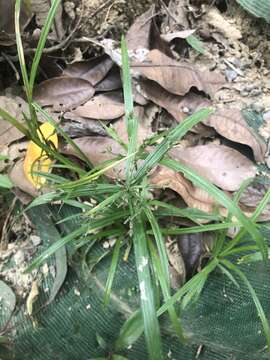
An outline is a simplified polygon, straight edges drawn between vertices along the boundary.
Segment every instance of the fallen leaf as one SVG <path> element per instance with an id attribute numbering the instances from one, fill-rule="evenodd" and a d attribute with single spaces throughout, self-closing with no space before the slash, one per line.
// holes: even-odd
<path id="1" fill-rule="evenodd" d="M 224 190 L 231 191 L 237 191 L 240 187 L 243 181 L 249 178 L 254 178 L 256 175 L 256 168 L 253 162 L 234 149 L 223 145 L 211 144 L 201 145 L 186 148 L 176 147 L 172 148 L 169 152 L 169 156 L 187 166 L 212 183 Z"/>
<path id="2" fill-rule="evenodd" d="M 36 279 L 32 284 L 31 290 L 27 298 L 26 303 L 27 312 L 29 316 L 32 316 L 33 312 L 33 303 L 37 300 L 38 294 L 39 296 L 38 282 Z"/>
<path id="3" fill-rule="evenodd" d="M 80 117 L 69 112 L 65 114 L 64 115 L 64 116 L 66 120 L 61 123 L 61 127 L 71 138 L 75 138 L 88 136 L 95 135 L 106 136 L 107 132 L 106 131 L 102 125 L 99 120 Z"/>
<path id="4" fill-rule="evenodd" d="M 241 195 L 239 202 L 239 203 L 241 207 L 245 207 L 247 211 L 252 212 L 254 212 L 257 207 L 265 195 L 269 188 L 269 183 L 265 184 L 263 183 L 255 182 L 246 188 Z M 259 221 L 269 221 L 270 219 L 270 205 L 268 202 L 268 204 L 260 215 L 259 217 Z"/>
<path id="5" fill-rule="evenodd" d="M 25 101 L 17 96 L 13 98 L 5 96 L 0 96 L 0 108 L 4 109 L 8 113 L 12 116 L 18 121 L 24 124 L 23 112 L 28 116 L 28 107 Z M 9 123 L 0 117 L 0 154 L 4 150 L 6 146 L 15 141 L 20 139 L 25 136 L 17 128 L 13 126 Z"/>
<path id="6" fill-rule="evenodd" d="M 213 97 L 216 92 L 225 84 L 225 80 L 222 74 L 213 72 L 197 70 L 193 65 L 186 63 L 181 63 L 167 56 L 158 50 L 150 50 L 142 64 L 133 62 L 132 65 L 133 74 L 138 74 L 156 82 L 169 92 L 179 95 L 184 95 L 188 93 L 192 87 L 196 87 L 197 89 L 206 93 Z"/>
<path id="7" fill-rule="evenodd" d="M 204 107 L 208 107 L 211 105 L 211 101 L 206 100 L 202 102 L 202 107 L 200 100 L 198 103 L 197 99 L 201 99 L 194 94 L 190 93 L 183 97 L 178 95 L 172 94 L 164 89 L 159 85 L 153 81 L 149 80 L 143 81 L 141 80 L 138 86 L 138 91 L 145 97 L 161 107 L 171 114 L 176 121 L 181 122 L 187 117 L 198 110 Z M 195 126 L 190 130 L 203 135 L 207 135 L 209 136 L 214 133 L 210 128 L 200 123 Z"/>
<path id="8" fill-rule="evenodd" d="M 127 43 L 128 50 L 138 51 L 140 49 L 149 49 L 150 40 L 152 23 L 154 14 L 155 12 L 155 7 L 153 4 L 148 10 L 140 16 L 136 18 L 135 22 L 133 24 L 128 31 L 125 38 Z"/>
<path id="9" fill-rule="evenodd" d="M 208 213 L 212 213 L 218 210 L 222 214 L 226 214 L 226 210 L 220 207 L 216 202 L 207 192 L 200 188 L 195 186 L 181 174 L 174 171 L 170 169 L 164 167 L 158 166 L 149 179 L 150 183 L 157 186 L 165 188 L 169 188 L 174 191 L 178 193 L 189 207 L 197 209 Z"/>
<path id="10" fill-rule="evenodd" d="M 169 237 L 167 237 L 165 244 L 166 244 L 166 248 L 170 267 L 170 272 L 171 286 L 175 289 L 179 288 L 179 287 L 185 283 L 186 275 L 186 269 L 184 260 L 176 242 L 174 241 Z"/>
<path id="11" fill-rule="evenodd" d="M 122 92 L 112 92 L 104 94 L 100 94 L 95 96 L 84 104 L 78 107 L 71 112 L 76 115 L 87 118 L 103 120 L 112 120 L 121 117 L 125 111 L 124 106 L 124 102 Z"/>
<path id="12" fill-rule="evenodd" d="M 38 26 L 41 28 L 46 24 L 46 22 L 49 10 L 51 6 L 51 0 L 31 0 L 30 2 L 32 11 L 35 15 L 35 19 Z M 64 37 L 65 33 L 65 31 L 63 27 L 62 16 L 62 4 L 60 4 L 57 10 L 53 23 L 50 35 L 50 37 L 56 39 L 60 40 Z"/>
<path id="13" fill-rule="evenodd" d="M 265 155 L 267 151 L 267 146 L 265 142 L 259 137 L 251 127 L 249 127 L 242 114 L 240 110 L 236 109 L 228 108 L 219 109 L 212 115 L 211 115 L 203 121 L 204 124 L 211 127 L 215 129 L 217 133 L 230 140 L 239 143 L 247 145 L 253 150 L 254 157 L 256 161 L 261 162 L 265 162 Z"/>
<path id="14" fill-rule="evenodd" d="M 96 166 L 107 161 L 115 159 L 117 156 L 126 154 L 124 148 L 116 141 L 109 137 L 94 136 L 90 137 L 82 137 L 74 140 L 82 151 L 89 159 L 92 164 Z M 144 140 L 152 135 L 152 131 L 150 126 L 155 108 L 151 107 L 147 109 L 137 106 L 135 109 L 135 116 L 139 119 L 138 136 L 138 145 L 142 144 Z M 106 176 L 107 176 L 113 179 L 125 179 L 125 162 L 123 162 L 106 172 Z M 114 124 L 112 126 L 124 143 L 127 142 L 127 135 L 124 118 L 122 118 Z M 73 147 L 68 144 L 61 149 L 63 153 L 71 155 L 78 156 L 78 154 L 74 151 Z"/>
<path id="15" fill-rule="evenodd" d="M 170 42 L 178 38 L 183 39 L 185 39 L 191 35 L 196 31 L 195 29 L 191 30 L 190 28 L 190 30 L 186 30 L 169 33 L 163 34 L 161 36 L 165 41 Z"/>
<path id="16" fill-rule="evenodd" d="M 19 188 L 19 189 L 28 194 L 34 197 L 38 196 L 39 193 L 32 183 L 26 177 L 24 171 L 24 165 L 23 160 L 18 160 L 14 165 L 10 171 L 9 176 L 13 184 Z"/>
<path id="17" fill-rule="evenodd" d="M 110 57 L 104 55 L 89 60 L 87 61 L 77 62 L 70 65 L 64 70 L 62 75 L 67 77 L 78 78 L 86 80 L 90 82 L 92 86 L 94 86 L 103 80 L 108 73 L 112 68 L 114 64 Z"/>
<path id="18" fill-rule="evenodd" d="M 24 173 L 26 177 L 36 188 L 40 188 L 46 181 L 45 178 L 39 175 L 33 175 L 33 172 L 42 172 L 47 173 L 49 172 L 52 161 L 37 144 L 32 141 L 30 141 L 27 148 L 26 155 L 24 161 Z M 49 122 L 42 124 L 39 128 L 38 134 L 40 139 L 44 144 L 46 140 L 47 145 L 52 146 L 57 149 L 58 147 L 58 137 L 53 126 Z"/>
<path id="19" fill-rule="evenodd" d="M 110 71 L 104 79 L 98 83 L 95 87 L 96 92 L 100 91 L 104 92 L 116 90 L 122 88 L 122 82 L 121 80 L 119 68 L 115 67 L 110 70 Z"/>
<path id="20" fill-rule="evenodd" d="M 95 91 L 91 84 L 86 80 L 78 78 L 70 78 L 62 76 L 46 80 L 40 84 L 35 88 L 34 95 L 35 101 L 39 102 L 42 106 L 53 106 L 55 110 L 68 110 L 84 103 L 90 99 L 94 95 Z"/>
<path id="21" fill-rule="evenodd" d="M 5 325 L 9 320 L 12 315 L 16 305 L 16 297 L 13 291 L 6 283 L 1 280 L 0 281 L 0 294 L 1 300 L 0 305 L 1 303 L 0 310 L 1 326 L 3 329 Z"/>

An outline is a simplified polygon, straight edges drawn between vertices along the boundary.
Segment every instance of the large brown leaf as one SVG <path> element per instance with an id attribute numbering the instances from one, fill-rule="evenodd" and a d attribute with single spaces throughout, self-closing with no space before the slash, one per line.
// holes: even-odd
<path id="1" fill-rule="evenodd" d="M 142 63 L 132 63 L 133 72 L 134 71 L 147 78 L 156 82 L 169 92 L 179 95 L 186 95 L 192 87 L 196 87 L 197 89 L 206 93 L 212 96 L 225 84 L 225 79 L 221 74 L 213 72 L 197 70 L 193 65 L 186 63 L 181 63 L 167 56 L 158 50 L 156 49 L 150 51 Z"/>
<path id="2" fill-rule="evenodd" d="M 249 178 L 254 178 L 256 174 L 256 168 L 250 160 L 237 151 L 224 145 L 210 144 L 202 145 L 186 148 L 176 147 L 169 151 L 169 155 L 174 159 L 189 167 L 198 173 L 198 174 L 224 190 L 231 191 L 237 191 L 240 187 L 243 181 Z"/>
<path id="3" fill-rule="evenodd" d="M 78 107 L 71 112 L 76 115 L 87 118 L 103 120 L 112 120 L 121 117 L 125 111 L 124 106 L 123 97 L 121 92 L 110 92 L 112 93 L 100 94 L 95 96 L 84 104 Z"/>
<path id="4" fill-rule="evenodd" d="M 91 84 L 86 80 L 78 78 L 56 77 L 43 82 L 35 88 L 34 95 L 35 100 L 44 106 L 48 105 L 52 105 L 55 110 L 67 110 L 76 107 L 89 100 L 93 96 L 95 91 Z"/>
<path id="5" fill-rule="evenodd" d="M 77 62 L 70 65 L 63 71 L 63 76 L 66 76 L 74 78 L 80 78 L 88 81 L 94 86 L 104 79 L 105 77 L 112 68 L 114 64 L 110 57 L 106 55 L 104 56 L 96 57 L 96 58 L 81 62 Z"/>
<path id="6" fill-rule="evenodd" d="M 218 133 L 224 137 L 232 141 L 247 145 L 253 150 L 254 157 L 256 161 L 261 162 L 265 162 L 265 155 L 267 150 L 267 146 L 264 142 L 247 123 L 243 117 L 241 111 L 237 109 L 225 108 L 227 109 L 219 109 L 212 115 L 203 121 L 204 124 L 208 126 L 213 127 L 216 131 Z"/>
<path id="7" fill-rule="evenodd" d="M 147 11 L 137 18 L 126 34 L 126 38 L 127 46 L 129 50 L 133 50 L 135 51 L 139 49 L 149 49 L 150 40 L 152 21 L 155 9 L 155 5 L 152 5 L 149 9 L 148 11 Z"/>
<path id="8" fill-rule="evenodd" d="M 167 111 L 179 122 L 183 121 L 186 117 L 203 107 L 211 106 L 211 102 L 202 98 L 198 97 L 194 94 L 190 93 L 185 96 L 181 96 L 170 93 L 164 89 L 159 85 L 153 81 L 149 80 L 140 81 L 139 90 L 142 95 L 156 104 L 163 108 Z M 208 135 L 215 133 L 214 131 L 202 124 L 197 124 L 192 130 L 203 135 L 207 134 Z M 199 99 L 203 99 L 202 103 Z"/>
<path id="9" fill-rule="evenodd" d="M 167 168 L 158 166 L 155 171 L 150 177 L 151 184 L 166 188 L 169 188 L 173 190 L 178 193 L 189 207 L 198 209 L 206 212 L 211 213 L 217 210 L 218 206 L 216 202 L 208 193 L 201 189 L 195 186 L 181 174 Z M 221 213 L 224 213 L 225 209 L 221 209 Z"/>
<path id="10" fill-rule="evenodd" d="M 105 78 L 95 86 L 95 88 L 96 92 L 100 91 L 104 92 L 116 90 L 121 88 L 122 87 L 122 83 L 120 75 L 119 68 L 115 67 L 113 68 L 112 68 Z"/>

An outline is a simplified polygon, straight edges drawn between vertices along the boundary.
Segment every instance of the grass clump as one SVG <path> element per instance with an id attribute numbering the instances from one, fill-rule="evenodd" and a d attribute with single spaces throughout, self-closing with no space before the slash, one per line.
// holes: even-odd
<path id="1" fill-rule="evenodd" d="M 213 109 L 204 109 L 191 116 L 164 135 L 160 142 L 153 144 L 152 153 L 148 153 L 144 146 L 138 146 L 137 139 L 138 122 L 133 112 L 133 100 L 127 48 L 124 37 L 121 41 L 123 82 L 126 115 L 125 120 L 129 143 L 123 144 L 126 149 L 126 155 L 96 168 L 92 168 L 90 163 L 72 141 L 38 104 L 33 102 L 33 89 L 40 59 L 55 14 L 60 0 L 53 1 L 46 24 L 42 32 L 29 76 L 26 68 L 19 28 L 20 0 L 16 0 L 16 33 L 17 45 L 24 85 L 29 107 L 30 118 L 26 118 L 27 128 L 20 124 L 2 109 L 0 109 L 1 117 L 15 126 L 36 143 L 52 158 L 58 161 L 64 167 L 75 173 L 77 179 L 72 181 L 60 175 L 42 174 L 54 187 L 54 191 L 36 198 L 28 208 L 56 200 L 76 206 L 84 210 L 82 214 L 83 223 L 79 228 L 57 241 L 34 260 L 28 268 L 28 272 L 41 265 L 43 261 L 67 244 L 73 242 L 78 249 L 88 243 L 88 251 L 98 241 L 110 236 L 116 237 L 106 285 L 104 303 L 108 304 L 115 274 L 119 261 L 121 248 L 134 249 L 140 293 L 141 307 L 123 325 L 114 348 L 119 351 L 133 343 L 144 333 L 150 359 L 154 360 L 163 359 L 162 343 L 158 318 L 167 311 L 174 330 L 181 342 L 185 342 L 185 336 L 175 304 L 180 302 L 184 308 L 199 296 L 210 274 L 218 268 L 236 285 L 236 276 L 246 285 L 254 302 L 263 326 L 269 350 L 270 348 L 270 331 L 268 321 L 256 293 L 244 273 L 228 258 L 232 254 L 241 254 L 248 248 L 241 240 L 247 231 L 253 239 L 252 250 L 260 253 L 263 259 L 268 258 L 268 247 L 255 221 L 270 200 L 270 191 L 268 191 L 252 218 L 248 219 L 237 205 L 237 198 L 231 199 L 216 187 L 185 166 L 166 157 L 167 152 L 195 125 L 212 113 Z M 180 173 L 206 191 L 221 204 L 228 209 L 229 215 L 225 218 L 212 214 L 203 214 L 190 209 L 184 210 L 151 198 L 152 187 L 148 182 L 149 173 L 158 163 Z M 207 265 L 173 294 L 170 287 L 169 264 L 164 238 L 166 234 L 190 233 L 215 230 L 217 234 L 213 250 Z M 88 170 L 81 169 L 69 159 L 63 156 L 39 139 L 37 131 L 39 125 L 38 114 L 43 116 L 54 125 L 56 130 L 66 141 L 70 143 L 87 163 Z M 215 222 L 209 225 L 202 225 L 178 229 L 160 227 L 160 219 L 169 215 L 185 217 L 194 220 L 205 217 Z M 107 170 L 123 162 L 125 163 L 125 181 L 113 184 L 107 182 L 103 176 Z M 232 226 L 232 215 L 237 219 L 237 224 L 241 229 L 232 241 L 226 242 L 226 229 Z M 92 206 L 83 204 L 77 199 L 86 196 L 95 200 L 97 205 Z M 162 294 L 162 305 L 157 301 L 154 291 L 156 279 Z"/>

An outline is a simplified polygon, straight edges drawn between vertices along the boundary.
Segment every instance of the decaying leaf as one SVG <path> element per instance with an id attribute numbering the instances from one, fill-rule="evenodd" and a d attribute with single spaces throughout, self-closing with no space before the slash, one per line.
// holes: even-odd
<path id="1" fill-rule="evenodd" d="M 166 242 L 166 248 L 169 262 L 170 266 L 170 272 L 171 286 L 175 289 L 179 288 L 185 281 L 186 277 L 186 269 L 184 260 L 182 255 L 176 242 L 174 241 L 169 237 L 167 237 Z"/>
<path id="2" fill-rule="evenodd" d="M 229 109 L 218 109 L 215 113 L 204 120 L 203 123 L 208 126 L 213 127 L 217 133 L 230 140 L 238 143 L 248 145 L 253 151 L 254 157 L 256 161 L 260 162 L 264 162 L 267 149 L 266 143 L 261 139 L 247 123 L 242 115 L 241 111 L 237 109 Z"/>
<path id="3" fill-rule="evenodd" d="M 24 123 L 23 113 L 24 111 L 27 116 L 28 112 L 28 108 L 26 102 L 22 99 L 18 97 L 11 98 L 6 96 L 0 96 L 0 108 L 2 108 L 8 113 L 14 117 L 18 122 Z M 0 117 L 0 153 L 2 153 L 6 146 L 15 141 L 20 139 L 25 136 L 15 127 L 10 124 L 4 120 Z"/>
<path id="4" fill-rule="evenodd" d="M 191 35 L 197 30 L 194 29 L 192 30 L 184 30 L 171 33 L 163 34 L 161 36 L 163 40 L 170 42 L 174 40 L 175 39 L 185 39 Z"/>
<path id="5" fill-rule="evenodd" d="M 119 89 L 122 87 L 122 83 L 120 75 L 119 68 L 115 67 L 113 67 L 109 72 L 105 78 L 95 86 L 96 93 L 97 92 L 101 91 L 104 92 L 111 91 Z"/>
<path id="6" fill-rule="evenodd" d="M 108 73 L 112 68 L 114 64 L 112 60 L 106 55 L 91 59 L 87 61 L 81 62 L 77 62 L 70 65 L 63 71 L 63 76 L 83 79 L 88 81 L 94 86 L 103 80 Z"/>
<path id="7" fill-rule="evenodd" d="M 63 129 L 71 138 L 78 137 L 82 137 L 94 135 L 106 136 L 107 132 L 106 131 L 102 125 L 99 120 L 86 118 L 81 117 L 77 116 L 70 112 L 69 112 L 65 114 L 64 115 L 65 119 L 68 119 L 61 123 L 62 130 Z"/>
<path id="8" fill-rule="evenodd" d="M 132 26 L 131 26 L 126 35 L 126 39 L 128 50 L 139 51 L 141 50 L 139 49 L 149 49 L 150 40 L 152 23 L 153 18 L 155 10 L 155 6 L 153 4 L 147 11 L 137 18 Z"/>
<path id="9" fill-rule="evenodd" d="M 112 120 L 120 117 L 125 113 L 124 107 L 123 96 L 121 92 L 109 92 L 111 93 L 101 94 L 95 96 L 84 104 L 78 107 L 71 112 L 76 115 L 87 118 L 103 120 Z"/>
<path id="10" fill-rule="evenodd" d="M 196 87 L 197 89 L 206 93 L 213 97 L 216 92 L 225 84 L 225 80 L 222 74 L 213 72 L 197 70 L 193 65 L 186 63 L 181 63 L 167 56 L 158 50 L 156 49 L 150 51 L 147 55 L 145 59 L 141 64 L 133 62 L 132 64 L 132 68 L 134 72 L 156 82 L 168 91 L 174 94 L 181 95 L 187 94 L 192 87 Z"/>
<path id="11" fill-rule="evenodd" d="M 195 171 L 201 176 L 205 178 L 222 189 L 228 191 L 237 191 L 240 187 L 243 181 L 249 178 L 254 178 L 256 175 L 256 168 L 253 162 L 234 149 L 223 145 L 213 144 L 208 144 L 204 145 L 200 145 L 186 148 L 176 147 L 170 150 L 169 155 L 174 159 L 189 167 Z"/>
<path id="12" fill-rule="evenodd" d="M 34 197 L 38 196 L 38 192 L 37 190 L 32 183 L 26 177 L 24 171 L 24 165 L 23 160 L 20 160 L 15 163 L 9 174 L 9 176 L 13 184 L 19 188 L 19 189 L 28 194 Z"/>
<path id="13" fill-rule="evenodd" d="M 70 78 L 62 76 L 46 80 L 40 84 L 35 88 L 34 95 L 35 100 L 44 106 L 53 106 L 55 110 L 67 110 L 76 107 L 89 100 L 93 96 L 95 91 L 92 85 L 86 80 L 78 78 Z"/>
<path id="14" fill-rule="evenodd" d="M 188 116 L 203 107 L 207 107 L 211 105 L 211 101 L 205 100 L 202 104 L 197 102 L 198 97 L 194 94 L 190 93 L 185 96 L 181 96 L 170 93 L 164 89 L 159 85 L 153 81 L 149 80 L 141 80 L 138 86 L 138 89 L 142 95 L 156 104 L 163 108 L 171 114 L 176 121 L 181 122 Z M 207 134 L 209 135 L 215 133 L 210 128 L 200 123 L 193 127 L 192 131 L 197 132 L 202 135 Z"/>
<path id="15" fill-rule="evenodd" d="M 44 177 L 38 175 L 34 175 L 33 172 L 42 172 L 46 173 L 50 171 L 50 167 L 52 163 L 52 161 L 44 151 L 36 144 L 32 141 L 29 143 L 24 161 L 24 172 L 26 177 L 36 188 L 40 188 L 44 184 L 46 180 Z M 41 125 L 39 129 L 38 134 L 40 139 L 44 144 L 46 140 L 47 145 L 51 147 L 58 148 L 58 138 L 54 127 L 48 122 Z"/>
<path id="16" fill-rule="evenodd" d="M 181 174 L 167 168 L 159 166 L 157 167 L 155 172 L 151 175 L 149 180 L 151 184 L 159 186 L 165 188 L 169 188 L 173 190 L 178 193 L 189 207 L 198 209 L 204 211 L 208 213 L 212 213 L 218 209 L 220 213 L 224 214 L 225 210 L 221 208 L 211 196 L 205 191 L 195 186 Z"/>
<path id="17" fill-rule="evenodd" d="M 29 316 L 32 316 L 33 312 L 33 303 L 37 300 L 38 294 L 39 296 L 38 282 L 36 279 L 32 284 L 31 290 L 27 298 L 26 303 L 27 312 Z"/>
<path id="18" fill-rule="evenodd" d="M 241 207 L 245 207 L 247 211 L 251 212 L 255 211 L 255 210 L 265 195 L 269 188 L 269 182 L 268 184 L 264 183 L 254 182 L 254 183 L 247 187 L 243 192 L 240 198 L 239 203 Z M 260 215 L 259 220 L 262 221 L 269 221 L 270 219 L 270 205 L 269 203 Z"/>
<path id="19" fill-rule="evenodd" d="M 51 6 L 51 0 L 31 0 L 30 2 L 32 11 L 36 16 L 35 15 L 36 22 L 39 27 L 43 27 L 45 25 L 48 13 Z M 60 4 L 56 13 L 53 24 L 52 29 L 50 36 L 56 39 L 61 40 L 64 36 L 65 32 L 63 27 L 62 16 L 62 4 Z"/>

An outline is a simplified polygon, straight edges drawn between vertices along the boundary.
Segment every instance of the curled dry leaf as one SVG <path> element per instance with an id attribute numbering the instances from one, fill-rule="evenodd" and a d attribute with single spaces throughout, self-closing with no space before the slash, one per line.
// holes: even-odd
<path id="1" fill-rule="evenodd" d="M 88 81 L 94 86 L 101 82 L 112 68 L 114 64 L 110 57 L 103 55 L 87 61 L 79 62 L 74 63 L 68 66 L 63 72 L 63 76 L 83 79 Z"/>
<path id="2" fill-rule="evenodd" d="M 51 6 L 51 0 L 32 0 L 27 2 L 30 3 L 32 12 L 36 15 L 35 18 L 36 22 L 39 27 L 43 27 L 46 23 L 48 13 Z M 52 27 L 51 31 L 50 36 L 51 37 L 55 39 L 60 40 L 64 37 L 65 33 L 63 26 L 62 17 L 62 4 L 60 4 L 57 10 Z"/>
<path id="3" fill-rule="evenodd" d="M 256 182 L 257 183 L 252 184 L 245 189 L 241 195 L 239 203 L 241 207 L 246 208 L 247 211 L 251 212 L 255 211 L 255 210 L 265 195 L 269 188 L 269 183 L 267 184 L 260 183 Z M 269 203 L 260 215 L 259 218 L 260 221 L 269 221 L 270 219 L 270 205 Z"/>
<path id="4" fill-rule="evenodd" d="M 266 143 L 259 137 L 251 127 L 249 127 L 242 114 L 240 110 L 236 109 L 218 109 L 215 113 L 203 121 L 204 124 L 211 127 L 215 129 L 217 133 L 230 140 L 236 142 L 247 145 L 253 150 L 254 157 L 256 161 L 260 162 L 264 162 L 267 149 Z"/>
<path id="5" fill-rule="evenodd" d="M 197 110 L 203 107 L 207 107 L 211 105 L 211 102 L 207 100 L 202 104 L 205 106 L 199 106 L 196 101 L 197 98 L 195 94 L 190 93 L 183 97 L 178 95 L 172 94 L 164 89 L 159 85 L 153 81 L 149 80 L 142 80 L 138 86 L 138 91 L 145 97 L 166 110 L 173 116 L 176 121 L 181 122 L 188 116 Z M 196 132 L 202 135 L 207 135 L 209 136 L 216 132 L 214 131 L 204 125 L 199 123 L 191 129 L 194 132 Z M 190 103 L 192 104 L 192 108 L 190 107 Z"/>
<path id="6" fill-rule="evenodd" d="M 69 112 L 64 115 L 66 120 L 62 122 L 61 126 L 64 131 L 72 138 L 78 137 L 82 137 L 94 135 L 106 136 L 107 134 L 106 130 L 104 128 L 100 122 L 100 121 L 93 119 L 85 118 L 77 116 Z M 68 115 L 71 114 L 71 116 Z"/>
<path id="7" fill-rule="evenodd" d="M 96 92 L 100 91 L 104 92 L 116 90 L 121 88 L 122 86 L 122 82 L 121 80 L 119 68 L 115 67 L 113 67 L 104 79 L 95 86 L 95 88 Z"/>
<path id="8" fill-rule="evenodd" d="M 126 34 L 126 38 L 127 46 L 129 50 L 137 51 L 139 49 L 149 49 L 151 32 L 152 22 L 155 11 L 155 7 L 153 4 L 149 9 L 148 11 L 147 11 L 137 18 Z"/>
<path id="9" fill-rule="evenodd" d="M 10 171 L 9 176 L 13 184 L 19 188 L 19 189 L 28 194 L 35 197 L 39 195 L 37 190 L 31 182 L 26 178 L 23 167 L 23 160 L 19 160 Z"/>
<path id="10" fill-rule="evenodd" d="M 24 124 L 23 111 L 27 116 L 28 112 L 28 108 L 26 102 L 22 99 L 18 97 L 11 98 L 6 96 L 0 96 L 0 108 L 4 109 L 8 113 L 14 117 L 18 121 Z M 17 140 L 18 140 L 25 136 L 15 127 L 1 118 L 0 115 L 0 154 L 4 150 L 6 146 Z"/>
<path id="11" fill-rule="evenodd" d="M 221 88 L 225 83 L 225 79 L 221 74 L 213 72 L 197 70 L 193 65 L 185 63 L 181 63 L 167 56 L 158 50 L 156 49 L 150 51 L 143 62 L 139 63 L 132 62 L 132 68 L 134 72 L 156 82 L 168 91 L 174 94 L 181 95 L 187 94 L 192 87 L 196 87 L 199 90 L 213 97 L 217 90 Z"/>
<path id="12" fill-rule="evenodd" d="M 169 151 L 169 156 L 194 170 L 201 176 L 205 178 L 222 189 L 228 191 L 237 191 L 240 187 L 243 181 L 249 178 L 254 178 L 256 175 L 256 168 L 250 160 L 237 151 L 227 146 L 214 144 L 207 144 L 187 148 L 175 147 Z"/>
<path id="13" fill-rule="evenodd" d="M 164 34 L 161 35 L 161 38 L 168 42 L 170 42 L 176 39 L 185 39 L 189 36 L 193 34 L 197 30 L 193 29 L 194 30 L 190 29 L 191 30 L 186 30 L 180 31 Z"/>
<path id="14" fill-rule="evenodd" d="M 35 100 L 44 106 L 53 106 L 55 110 L 67 110 L 78 106 L 87 101 L 94 95 L 95 91 L 91 84 L 86 80 L 78 78 L 58 77 L 44 81 L 35 88 L 34 95 Z"/>
<path id="15" fill-rule="evenodd" d="M 73 114 L 82 117 L 94 119 L 105 120 L 112 120 L 121 117 L 125 113 L 123 96 L 121 92 L 110 92 L 112 93 L 100 94 L 95 96 L 84 104 L 78 107 L 72 111 Z"/>
<path id="16" fill-rule="evenodd" d="M 205 191 L 195 186 L 181 174 L 174 171 L 170 169 L 164 167 L 158 166 L 155 171 L 150 177 L 150 183 L 158 186 L 171 189 L 178 193 L 183 199 L 188 206 L 188 207 L 195 208 L 208 213 L 212 213 L 218 209 L 219 209 L 220 213 L 226 213 L 225 209 L 221 208 L 211 196 Z"/>

